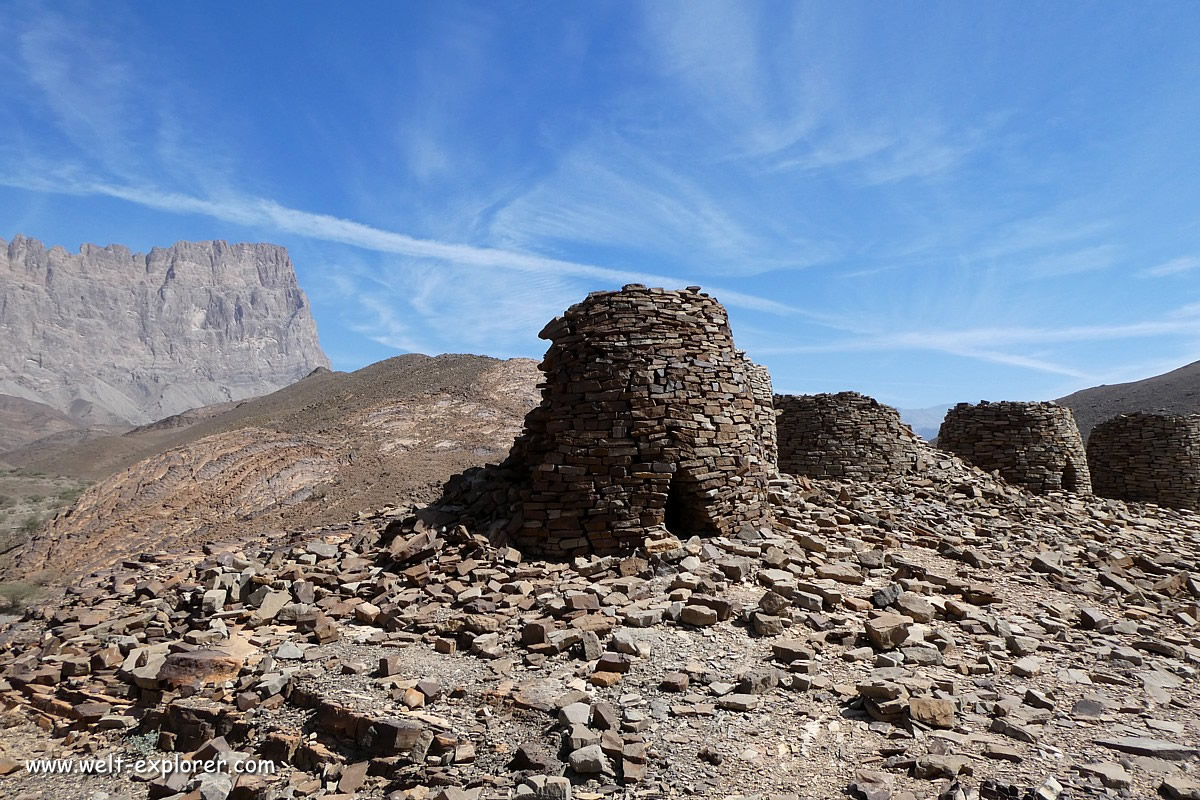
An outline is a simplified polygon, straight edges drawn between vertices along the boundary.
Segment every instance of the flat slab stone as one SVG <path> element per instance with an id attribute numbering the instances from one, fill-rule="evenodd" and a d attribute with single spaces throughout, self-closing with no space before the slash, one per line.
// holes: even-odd
<path id="1" fill-rule="evenodd" d="M 1173 800 L 1200 800 L 1200 783 L 1182 775 L 1171 775 L 1164 779 L 1159 790 L 1160 794 Z"/>
<path id="2" fill-rule="evenodd" d="M 1184 760 L 1200 756 L 1200 749 L 1167 741 L 1145 737 L 1113 737 L 1115 738 L 1096 739 L 1095 743 L 1108 748 L 1136 755 L 1147 756 L 1168 760 Z"/>

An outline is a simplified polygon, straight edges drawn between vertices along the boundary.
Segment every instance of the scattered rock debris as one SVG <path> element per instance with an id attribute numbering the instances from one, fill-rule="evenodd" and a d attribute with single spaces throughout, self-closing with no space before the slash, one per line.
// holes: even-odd
<path id="1" fill-rule="evenodd" d="M 922 473 L 851 485 L 783 476 L 769 483 L 775 523 L 711 538 L 657 538 L 633 554 L 539 562 L 453 523 L 447 509 L 387 508 L 351 524 L 133 558 L 84 579 L 0 629 L 0 701 L 4 704 L 0 795 L 72 797 L 273 798 L 362 797 L 421 798 L 783 797 L 951 798 L 1196 797 L 1200 778 L 1200 515 L 1061 493 L 1036 496 L 940 453 Z M 28 775 L 27 758 L 101 758 L 114 753 L 272 761 L 273 775 Z"/>

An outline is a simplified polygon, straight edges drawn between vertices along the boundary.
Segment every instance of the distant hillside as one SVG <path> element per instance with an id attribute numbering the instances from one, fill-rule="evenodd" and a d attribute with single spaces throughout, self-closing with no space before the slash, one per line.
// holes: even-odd
<path id="1" fill-rule="evenodd" d="M 505 457 L 527 414 L 539 401 L 537 363 L 527 359 L 500 360 L 472 355 L 406 355 L 379 362 L 350 374 L 319 369 L 293 385 L 260 398 L 197 410 L 122 434 L 52 446 L 43 441 L 4 455 L 4 460 L 22 469 L 98 482 L 48 524 L 16 558 L 17 574 L 74 575 L 126 556 L 188 540 L 196 544 L 246 532 L 324 524 L 352 519 L 356 513 L 407 501 L 433 500 L 451 474 Z"/>
<path id="2" fill-rule="evenodd" d="M 81 440 L 91 435 L 104 435 L 119 432 L 121 428 L 114 426 L 90 426 L 83 421 L 63 413 L 45 404 L 23 398 L 0 394 L 0 453 L 24 447 L 37 440 L 47 437 L 54 439 L 74 439 Z"/>
<path id="3" fill-rule="evenodd" d="M 903 421 L 911 426 L 912 430 L 928 442 L 937 437 L 940 426 L 951 404 L 948 404 L 919 409 L 898 409 Z"/>
<path id="4" fill-rule="evenodd" d="M 1079 391 L 1058 399 L 1058 403 L 1072 408 L 1082 434 L 1086 438 L 1091 429 L 1098 423 L 1119 415 L 1136 411 L 1181 414 L 1200 413 L 1200 360 L 1165 374 L 1133 382 L 1111 385 L 1104 385 Z"/>

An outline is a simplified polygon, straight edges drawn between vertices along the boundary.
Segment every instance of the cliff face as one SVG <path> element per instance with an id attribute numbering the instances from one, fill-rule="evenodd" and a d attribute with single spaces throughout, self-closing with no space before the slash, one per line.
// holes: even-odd
<path id="1" fill-rule="evenodd" d="M 88 424 L 143 424 L 199 406 L 264 394 L 297 380 L 315 368 L 330 365 L 319 344 L 315 324 L 285 248 L 269 244 L 181 243 L 136 255 L 124 247 L 84 245 L 77 255 L 19 235 L 10 243 L 0 239 L 0 393 L 43 403 Z"/>

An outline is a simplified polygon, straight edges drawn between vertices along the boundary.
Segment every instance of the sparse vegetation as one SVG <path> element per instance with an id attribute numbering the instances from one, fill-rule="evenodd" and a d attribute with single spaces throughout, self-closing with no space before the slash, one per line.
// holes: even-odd
<path id="1" fill-rule="evenodd" d="M 0 583 L 0 611 L 8 613 L 19 613 L 42 592 L 42 587 L 32 583 L 14 581 Z"/>
<path id="2" fill-rule="evenodd" d="M 86 484 L 76 479 L 62 476 L 47 476 L 41 473 L 29 472 L 19 469 L 0 469 L 0 564 L 6 561 L 19 545 L 39 531 L 47 520 L 61 509 L 73 503 L 86 488 Z"/>
<path id="3" fill-rule="evenodd" d="M 73 488 L 64 489 L 58 492 L 54 497 L 62 504 L 68 504 L 77 500 L 82 493 L 83 487 L 71 487 Z"/>

